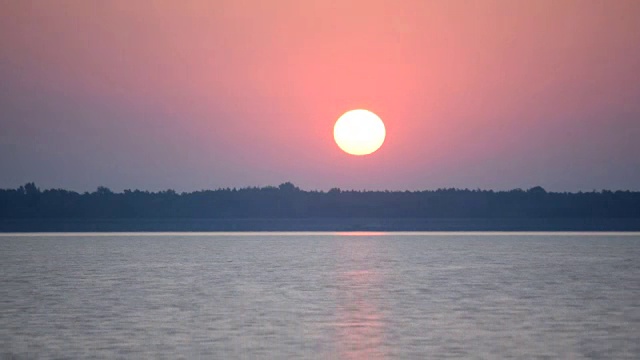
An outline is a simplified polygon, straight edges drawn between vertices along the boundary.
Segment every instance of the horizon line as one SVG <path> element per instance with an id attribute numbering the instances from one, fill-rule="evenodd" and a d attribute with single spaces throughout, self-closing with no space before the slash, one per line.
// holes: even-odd
<path id="1" fill-rule="evenodd" d="M 594 189 L 590 191 L 576 190 L 578 191 L 549 191 L 539 185 L 533 186 L 529 188 L 522 188 L 518 187 L 499 190 L 499 189 L 450 187 L 428 188 L 412 190 L 407 189 L 403 190 L 398 190 L 386 189 L 382 190 L 362 189 L 344 189 L 337 187 L 332 187 L 328 190 L 316 189 L 303 189 L 295 185 L 292 182 L 288 181 L 275 186 L 274 185 L 234 187 L 202 188 L 197 190 L 185 191 L 179 191 L 169 188 L 158 190 L 147 190 L 126 188 L 120 191 L 113 191 L 108 186 L 98 185 L 94 191 L 80 191 L 57 187 L 45 188 L 41 189 L 36 186 L 35 182 L 28 182 L 15 188 L 0 188 L 0 191 L 14 191 L 25 190 L 28 186 L 40 192 L 53 191 L 65 191 L 80 194 L 91 194 L 100 193 L 117 195 L 132 192 L 140 192 L 153 194 L 168 193 L 173 193 L 179 195 L 203 192 L 230 191 L 234 192 L 241 191 L 253 191 L 257 190 L 266 191 L 270 190 L 302 192 L 309 193 L 329 193 L 333 192 L 362 193 L 405 193 L 436 192 L 449 191 L 472 192 L 506 193 L 515 192 L 534 192 L 552 194 L 619 193 L 638 193 L 640 190 L 622 189 Z"/>

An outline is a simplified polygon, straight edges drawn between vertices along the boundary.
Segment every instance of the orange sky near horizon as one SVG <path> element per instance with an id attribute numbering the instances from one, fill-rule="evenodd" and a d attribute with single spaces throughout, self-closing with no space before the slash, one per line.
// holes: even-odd
<path id="1" fill-rule="evenodd" d="M 640 100 L 640 2 L 634 1 L 300 1 L 11 1 L 0 2 L 0 104 L 5 113 L 0 122 L 0 165 L 7 170 L 0 177 L 0 187 L 13 187 L 32 180 L 41 186 L 88 190 L 102 184 L 117 190 L 127 188 L 191 190 L 205 188 L 275 185 L 288 180 L 303 188 L 408 189 L 459 187 L 504 189 L 540 185 L 552 190 L 640 189 Z M 333 141 L 333 124 L 343 112 L 365 107 L 382 117 L 388 135 L 380 151 L 364 158 L 343 154 Z"/>

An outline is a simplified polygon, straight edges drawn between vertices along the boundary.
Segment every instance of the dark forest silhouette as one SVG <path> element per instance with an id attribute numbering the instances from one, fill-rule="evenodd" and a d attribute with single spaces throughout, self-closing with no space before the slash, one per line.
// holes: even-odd
<path id="1" fill-rule="evenodd" d="M 155 192 L 126 190 L 121 193 L 115 193 L 105 187 L 99 187 L 96 191 L 81 193 L 59 189 L 41 190 L 32 182 L 15 189 L 0 190 L 0 219 L 132 219 L 155 218 L 191 219 L 214 218 L 220 219 L 259 218 L 271 219 L 280 218 L 552 218 L 640 218 L 640 192 L 624 191 L 603 191 L 568 193 L 547 192 L 541 186 L 526 190 L 496 191 L 487 190 L 445 189 L 421 191 L 346 191 L 335 188 L 328 191 L 304 191 L 288 182 L 275 187 L 207 190 L 181 193 L 170 190 Z"/>

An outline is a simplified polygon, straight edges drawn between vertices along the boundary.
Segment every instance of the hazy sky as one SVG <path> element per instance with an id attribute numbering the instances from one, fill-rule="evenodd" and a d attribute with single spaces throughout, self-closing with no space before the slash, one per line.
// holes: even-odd
<path id="1" fill-rule="evenodd" d="M 0 188 L 14 187 L 34 180 L 42 188 L 59 187 L 83 191 L 103 185 L 118 191 L 127 188 L 192 190 L 206 188 L 276 185 L 288 180 L 305 189 L 347 188 L 400 190 L 457 187 L 504 189 L 540 185 L 551 190 L 640 189 L 640 0 L 427 1 L 329 0 L 127 1 L 1 0 L 0 9 Z M 363 107 L 380 115 L 387 127 L 387 139 L 379 151 L 367 157 L 348 156 L 337 147 L 332 136 L 334 122 L 344 111 Z"/>

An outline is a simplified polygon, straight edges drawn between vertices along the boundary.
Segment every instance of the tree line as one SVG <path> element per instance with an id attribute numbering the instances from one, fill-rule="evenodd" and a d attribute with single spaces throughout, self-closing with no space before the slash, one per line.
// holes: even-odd
<path id="1" fill-rule="evenodd" d="M 67 219 L 130 218 L 308 218 L 640 218 L 640 192 L 625 191 L 561 192 L 548 192 L 540 186 L 526 190 L 518 189 L 507 191 L 457 189 L 446 189 L 415 191 L 347 191 L 336 188 L 326 191 L 305 191 L 288 182 L 277 186 L 208 190 L 178 193 L 172 190 L 154 192 L 135 190 L 127 190 L 117 193 L 105 187 L 98 187 L 96 191 L 81 193 L 60 189 L 41 190 L 32 182 L 15 189 L 0 189 L 0 219 L 63 218 Z"/>

